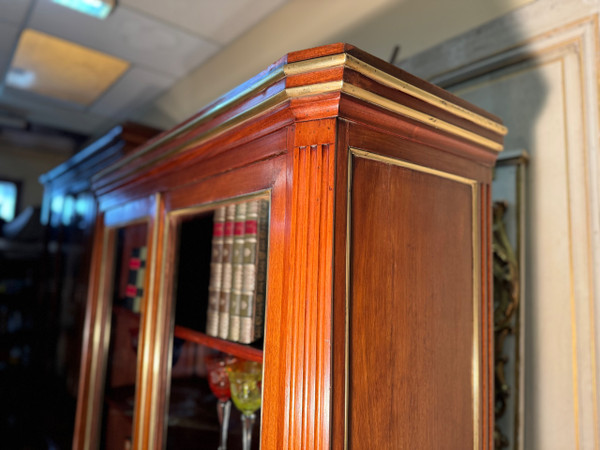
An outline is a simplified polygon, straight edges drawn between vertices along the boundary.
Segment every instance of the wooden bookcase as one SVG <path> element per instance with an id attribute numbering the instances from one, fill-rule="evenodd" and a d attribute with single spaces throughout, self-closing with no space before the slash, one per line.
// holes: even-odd
<path id="1" fill-rule="evenodd" d="M 135 382 L 128 393 L 130 425 L 122 440 L 112 448 L 175 448 L 170 409 L 176 399 L 193 399 L 197 392 L 177 377 L 183 373 L 202 379 L 199 353 L 210 347 L 263 363 L 262 410 L 254 444 L 264 449 L 463 448 L 493 448 L 493 389 L 490 200 L 491 172 L 506 131 L 496 117 L 351 46 L 336 44 L 289 54 L 180 125 L 146 143 L 130 155 L 94 175 L 92 185 L 99 207 L 90 277 L 74 449 L 96 448 L 103 433 L 103 410 L 110 387 L 106 380 L 114 337 L 115 291 L 120 236 L 143 224 L 147 249 L 147 266 L 137 335 L 127 363 L 134 366 Z M 204 335 L 201 316 L 206 313 L 205 270 L 199 272 L 197 283 L 182 283 L 181 272 L 191 267 L 181 254 L 204 255 L 210 229 L 182 236 L 183 224 L 208 214 L 221 204 L 258 195 L 270 199 L 268 279 L 264 341 L 250 347 Z M 177 313 L 185 308 L 185 318 L 199 325 L 181 325 Z M 208 437 L 190 448 L 209 448 Z"/>
<path id="2" fill-rule="evenodd" d="M 74 397 L 77 393 L 83 322 L 85 310 L 93 231 L 96 219 L 96 204 L 91 188 L 92 175 L 112 164 L 157 134 L 159 130 L 131 122 L 126 122 L 113 128 L 89 144 L 68 160 L 39 177 L 44 189 L 41 217 L 45 230 L 43 248 L 40 293 L 40 300 L 45 308 L 45 338 L 47 347 L 62 349 L 50 358 L 55 364 L 54 370 L 65 377 L 68 392 Z"/>

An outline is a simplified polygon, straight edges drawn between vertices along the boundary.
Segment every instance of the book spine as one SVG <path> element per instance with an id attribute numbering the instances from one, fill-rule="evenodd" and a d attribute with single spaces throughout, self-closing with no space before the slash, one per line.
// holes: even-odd
<path id="1" fill-rule="evenodd" d="M 222 279 L 221 292 L 219 306 L 219 315 L 218 336 L 223 339 L 227 339 L 229 334 L 229 306 L 232 284 L 232 267 L 233 245 L 233 237 L 235 214 L 235 204 L 226 206 L 226 210 L 224 232 L 222 267 Z"/>
<path id="2" fill-rule="evenodd" d="M 242 292 L 240 306 L 240 342 L 245 344 L 253 342 L 254 328 L 252 322 L 256 275 L 257 224 L 258 214 L 258 201 L 249 201 L 247 207 L 247 211 L 245 225 L 244 252 L 243 265 Z"/>
<path id="3" fill-rule="evenodd" d="M 146 265 L 147 249 L 144 245 L 133 249 L 131 255 L 129 262 L 128 284 L 126 288 L 127 306 L 134 312 L 140 312 L 141 308 L 141 301 L 143 297 L 144 282 Z"/>
<path id="4" fill-rule="evenodd" d="M 213 223 L 212 250 L 210 267 L 209 290 L 209 298 L 207 314 L 206 333 L 212 336 L 218 336 L 219 316 L 219 304 L 221 291 L 222 277 L 222 255 L 224 235 L 225 207 L 220 207 L 214 212 Z"/>
<path id="5" fill-rule="evenodd" d="M 257 235 L 256 278 L 256 283 L 255 304 L 253 310 L 254 336 L 252 340 L 263 338 L 264 330 L 265 307 L 267 291 L 268 243 L 269 215 L 269 202 L 266 200 L 261 200 L 259 204 Z"/>
<path id="6" fill-rule="evenodd" d="M 243 264 L 243 256 L 245 236 L 245 224 L 247 207 L 247 203 L 238 203 L 235 209 L 234 235 L 233 240 L 232 273 L 232 284 L 229 308 L 229 330 L 228 339 L 234 341 L 239 341 L 240 331 L 240 303 L 242 292 Z"/>

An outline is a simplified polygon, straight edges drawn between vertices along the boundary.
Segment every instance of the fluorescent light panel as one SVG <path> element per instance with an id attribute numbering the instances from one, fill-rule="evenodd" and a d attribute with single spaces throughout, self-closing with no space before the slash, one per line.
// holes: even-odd
<path id="1" fill-rule="evenodd" d="M 115 6 L 116 0 L 52 0 L 53 2 L 77 11 L 100 19 L 104 19 L 108 16 Z"/>
<path id="2" fill-rule="evenodd" d="M 31 29 L 26 29 L 22 33 L 10 68 L 5 79 L 6 85 L 18 89 L 25 90 L 61 100 L 86 106 L 90 105 L 112 85 L 129 67 L 128 62 L 104 53 Z"/>

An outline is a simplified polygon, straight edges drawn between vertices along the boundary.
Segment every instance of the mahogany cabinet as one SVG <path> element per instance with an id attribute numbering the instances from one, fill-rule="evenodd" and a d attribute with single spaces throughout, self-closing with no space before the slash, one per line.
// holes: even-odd
<path id="1" fill-rule="evenodd" d="M 48 356 L 46 365 L 51 368 L 52 372 L 65 380 L 67 392 L 74 398 L 78 389 L 83 321 L 85 312 L 92 237 L 96 213 L 96 203 L 92 193 L 90 179 L 93 174 L 111 164 L 154 136 L 158 134 L 159 130 L 131 122 L 127 122 L 114 127 L 90 143 L 69 159 L 41 176 L 39 180 L 44 189 L 41 217 L 44 233 L 39 292 L 39 299 L 45 313 L 43 334 Z"/>
<path id="2" fill-rule="evenodd" d="M 152 137 L 158 134 L 159 130 L 131 122 L 126 122 L 113 128 L 87 145 L 71 158 L 39 177 L 44 190 L 41 219 L 45 232 L 43 246 L 41 286 L 41 301 L 45 308 L 44 331 L 46 345 L 57 353 L 50 356 L 55 373 L 64 377 L 68 391 L 74 398 L 77 392 L 83 319 L 85 309 L 92 237 L 96 213 L 96 203 L 92 193 L 90 179 L 93 174 L 113 163 Z"/>
<path id="3" fill-rule="evenodd" d="M 262 407 L 252 443 L 264 449 L 363 449 L 492 448 L 493 394 L 490 176 L 506 130 L 496 117 L 385 62 L 343 43 L 290 53 L 175 128 L 147 142 L 130 155 L 94 175 L 92 185 L 99 207 L 91 265 L 74 448 L 98 448 L 216 448 L 216 415 L 198 405 L 209 403 L 202 357 L 213 348 L 246 359 L 263 362 Z M 264 338 L 251 346 L 205 335 L 212 217 L 217 207 L 254 198 L 269 199 L 268 264 Z M 129 250 L 145 248 L 145 274 L 139 312 L 124 306 L 120 289 Z M 239 448 L 236 426 L 232 423 L 229 448 Z"/>

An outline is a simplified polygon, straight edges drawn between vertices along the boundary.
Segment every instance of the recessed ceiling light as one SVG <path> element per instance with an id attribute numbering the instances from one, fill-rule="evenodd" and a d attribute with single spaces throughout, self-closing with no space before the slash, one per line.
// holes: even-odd
<path id="1" fill-rule="evenodd" d="M 5 80 L 7 86 L 86 106 L 91 104 L 115 82 L 129 67 L 128 62 L 110 55 L 31 29 L 27 29 L 22 32 L 12 63 Z"/>
<path id="2" fill-rule="evenodd" d="M 22 89 L 30 89 L 35 83 L 35 73 L 25 69 L 18 67 L 11 67 L 8 72 L 6 76 L 6 84 Z"/>
<path id="3" fill-rule="evenodd" d="M 52 0 L 53 2 L 85 14 L 101 19 L 105 19 L 115 7 L 116 0 Z"/>

